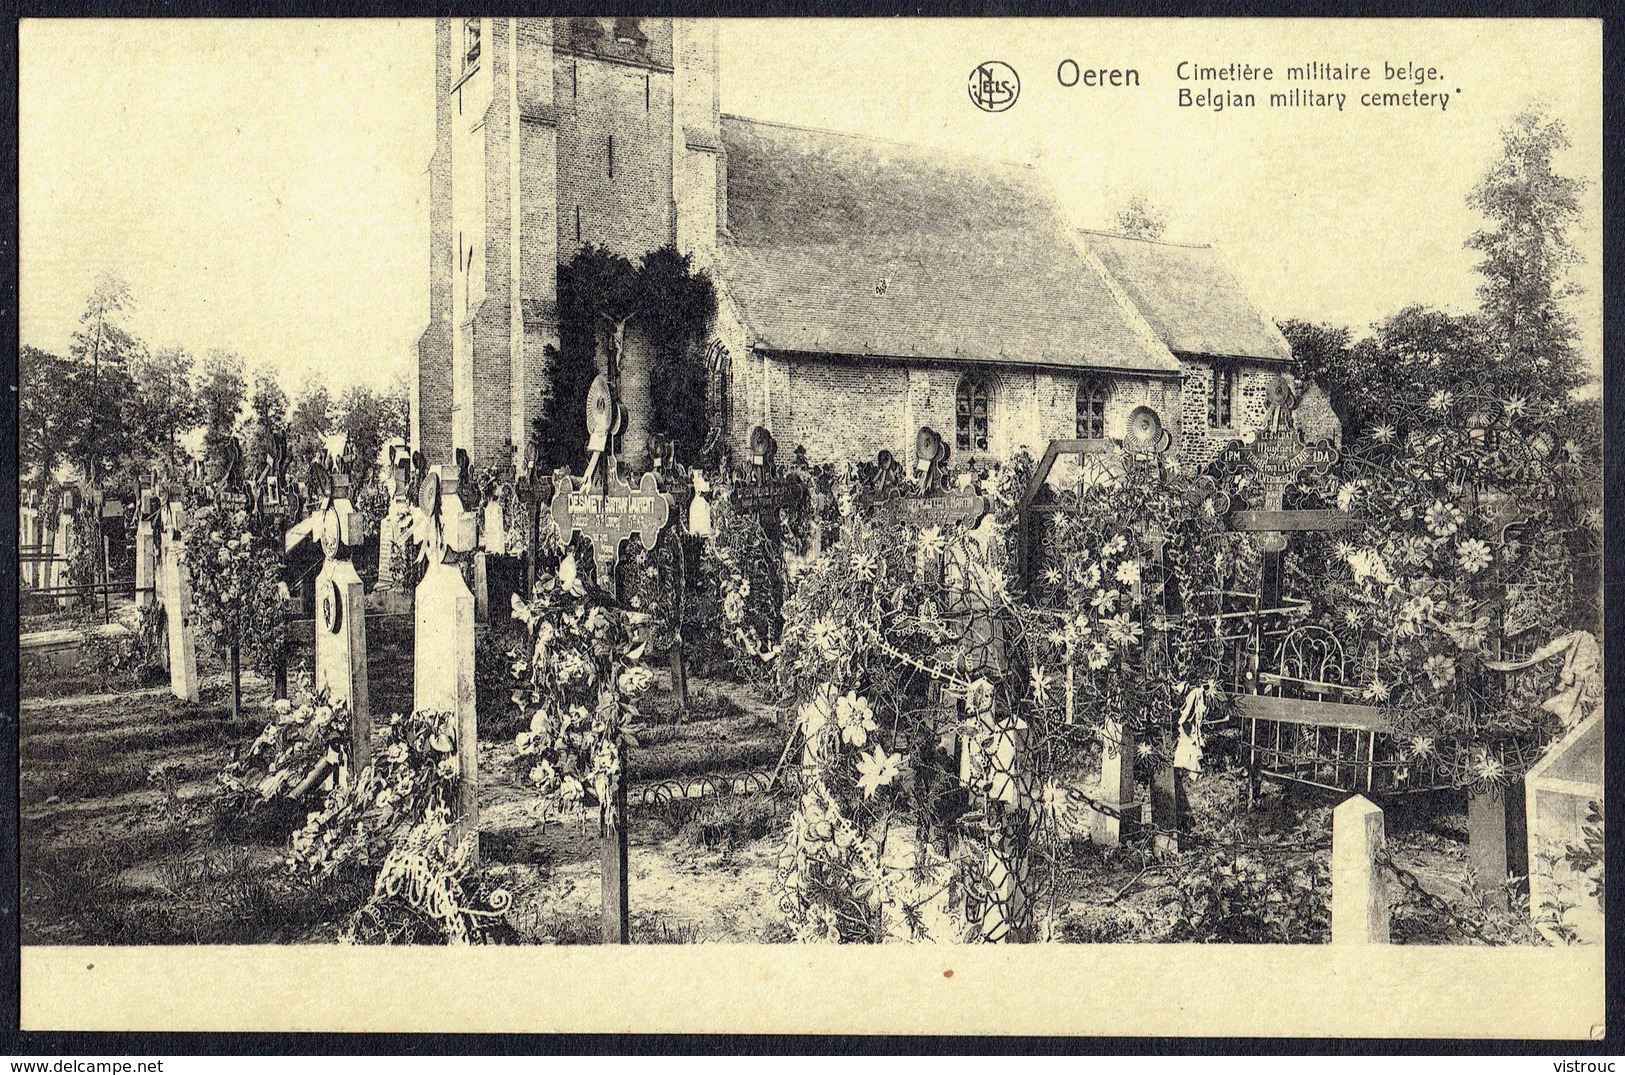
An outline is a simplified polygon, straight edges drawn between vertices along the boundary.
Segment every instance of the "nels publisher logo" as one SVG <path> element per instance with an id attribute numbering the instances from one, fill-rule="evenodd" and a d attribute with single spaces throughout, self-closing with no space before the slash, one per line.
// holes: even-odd
<path id="1" fill-rule="evenodd" d="M 989 112 L 1002 112 L 1013 106 L 1020 93 L 1020 81 L 1016 71 L 1008 64 L 998 61 L 988 61 L 977 66 L 969 77 L 968 90 L 971 101 L 980 109 Z"/>

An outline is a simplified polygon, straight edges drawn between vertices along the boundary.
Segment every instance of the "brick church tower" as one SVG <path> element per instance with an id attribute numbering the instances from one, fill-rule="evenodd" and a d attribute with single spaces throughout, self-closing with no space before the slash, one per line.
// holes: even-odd
<path id="1" fill-rule="evenodd" d="M 693 20 L 617 18 L 444 18 L 437 20 L 435 40 L 435 149 L 430 165 L 430 319 L 418 345 L 412 404 L 413 441 L 431 465 L 450 461 L 455 447 L 467 448 L 477 469 L 502 458 L 506 441 L 522 446 L 547 389 L 544 348 L 557 343 L 556 270 L 586 244 L 600 244 L 632 260 L 671 241 L 703 267 L 713 261 L 719 213 L 719 177 L 724 175 L 716 88 L 715 24 Z M 621 390 L 629 418 L 622 444 L 632 458 L 642 453 L 647 437 L 651 350 L 633 327 L 627 331 Z"/>

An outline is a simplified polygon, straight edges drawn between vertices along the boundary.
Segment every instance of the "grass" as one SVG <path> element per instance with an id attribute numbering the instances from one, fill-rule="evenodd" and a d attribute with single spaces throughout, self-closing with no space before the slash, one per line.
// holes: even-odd
<path id="1" fill-rule="evenodd" d="M 214 776 L 258 734 L 268 714 L 268 687 L 256 677 L 245 682 L 244 716 L 229 721 L 223 683 L 206 684 L 202 703 L 186 704 L 161 691 L 26 705 L 20 716 L 22 936 L 25 943 L 210 944 L 332 942 L 371 890 L 370 876 L 318 883 L 288 866 L 288 836 L 303 822 L 309 802 L 251 810 L 220 791 Z M 773 767 L 783 748 L 782 732 L 724 691 L 696 683 L 683 723 L 656 720 L 644 729 L 650 742 L 633 750 L 633 781 Z M 782 828 L 788 808 L 771 797 L 722 795 L 666 807 L 665 824 L 648 824 L 651 814 L 639 807 L 635 844 L 681 854 L 692 848 L 729 851 Z M 369 659 L 375 716 L 409 707 L 411 623 L 385 618 L 376 629 L 369 618 Z M 515 909 L 518 943 L 597 943 L 597 915 L 545 917 Z M 640 943 L 691 943 L 700 929 L 685 914 L 640 915 L 634 903 L 634 940 Z M 561 863 L 596 857 L 596 840 L 555 831 L 537 847 Z M 493 850 L 508 836 L 517 829 L 488 833 Z M 664 691 L 653 698 L 659 713 L 674 700 Z"/>

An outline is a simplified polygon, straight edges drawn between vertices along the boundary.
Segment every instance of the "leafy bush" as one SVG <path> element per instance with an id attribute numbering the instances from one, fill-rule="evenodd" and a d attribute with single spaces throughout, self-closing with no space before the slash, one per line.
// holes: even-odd
<path id="1" fill-rule="evenodd" d="M 1175 886 L 1178 904 L 1169 940 L 1211 943 L 1325 943 L 1330 937 L 1330 868 L 1318 859 L 1306 860 L 1299 856 L 1264 854 L 1235 854 L 1221 847 L 1195 853 L 1183 864 Z"/>

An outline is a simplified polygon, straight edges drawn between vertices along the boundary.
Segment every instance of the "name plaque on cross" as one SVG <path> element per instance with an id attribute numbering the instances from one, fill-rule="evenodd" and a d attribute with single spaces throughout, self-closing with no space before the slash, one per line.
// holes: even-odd
<path id="1" fill-rule="evenodd" d="M 922 527 L 960 525 L 974 528 L 990 510 L 987 498 L 964 490 L 951 491 L 945 488 L 944 469 L 950 454 L 947 444 L 931 427 L 921 427 L 916 438 L 915 472 L 918 483 L 912 491 L 907 491 L 898 479 L 899 471 L 888 452 L 882 452 L 878 464 L 880 490 L 862 500 L 873 509 L 878 517 Z"/>
<path id="2" fill-rule="evenodd" d="M 877 502 L 877 514 L 890 519 L 922 527 L 957 525 L 973 526 L 990 511 L 986 498 L 969 492 L 956 492 L 920 497 L 898 497 Z"/>
<path id="3" fill-rule="evenodd" d="M 586 536 L 593 545 L 595 561 L 599 566 L 612 567 L 618 562 L 621 546 L 633 536 L 638 537 L 645 549 L 652 551 L 671 516 L 672 506 L 669 496 L 661 492 L 653 473 L 644 473 L 636 489 L 618 478 L 608 478 L 605 491 L 577 490 L 573 477 L 562 477 L 551 507 L 552 516 L 561 536 L 567 541 L 579 534 Z"/>
<path id="4" fill-rule="evenodd" d="M 793 479 L 774 477 L 760 481 L 736 484 L 728 492 L 729 500 L 737 510 L 756 514 L 792 507 L 796 504 L 803 491 L 801 483 Z"/>
<path id="5" fill-rule="evenodd" d="M 1282 511 L 1285 491 L 1308 474 L 1325 475 L 1340 456 L 1330 441 L 1306 442 L 1300 430 L 1290 428 L 1277 431 L 1260 431 L 1249 441 L 1232 441 L 1220 453 L 1221 464 L 1236 473 L 1252 477 L 1259 483 L 1260 493 L 1254 498 L 1257 516 L 1287 518 Z M 1281 552 L 1286 546 L 1286 539 L 1279 530 L 1262 530 L 1259 545 L 1266 552 Z M 1333 527 L 1321 525 L 1315 529 L 1329 529 Z"/>

